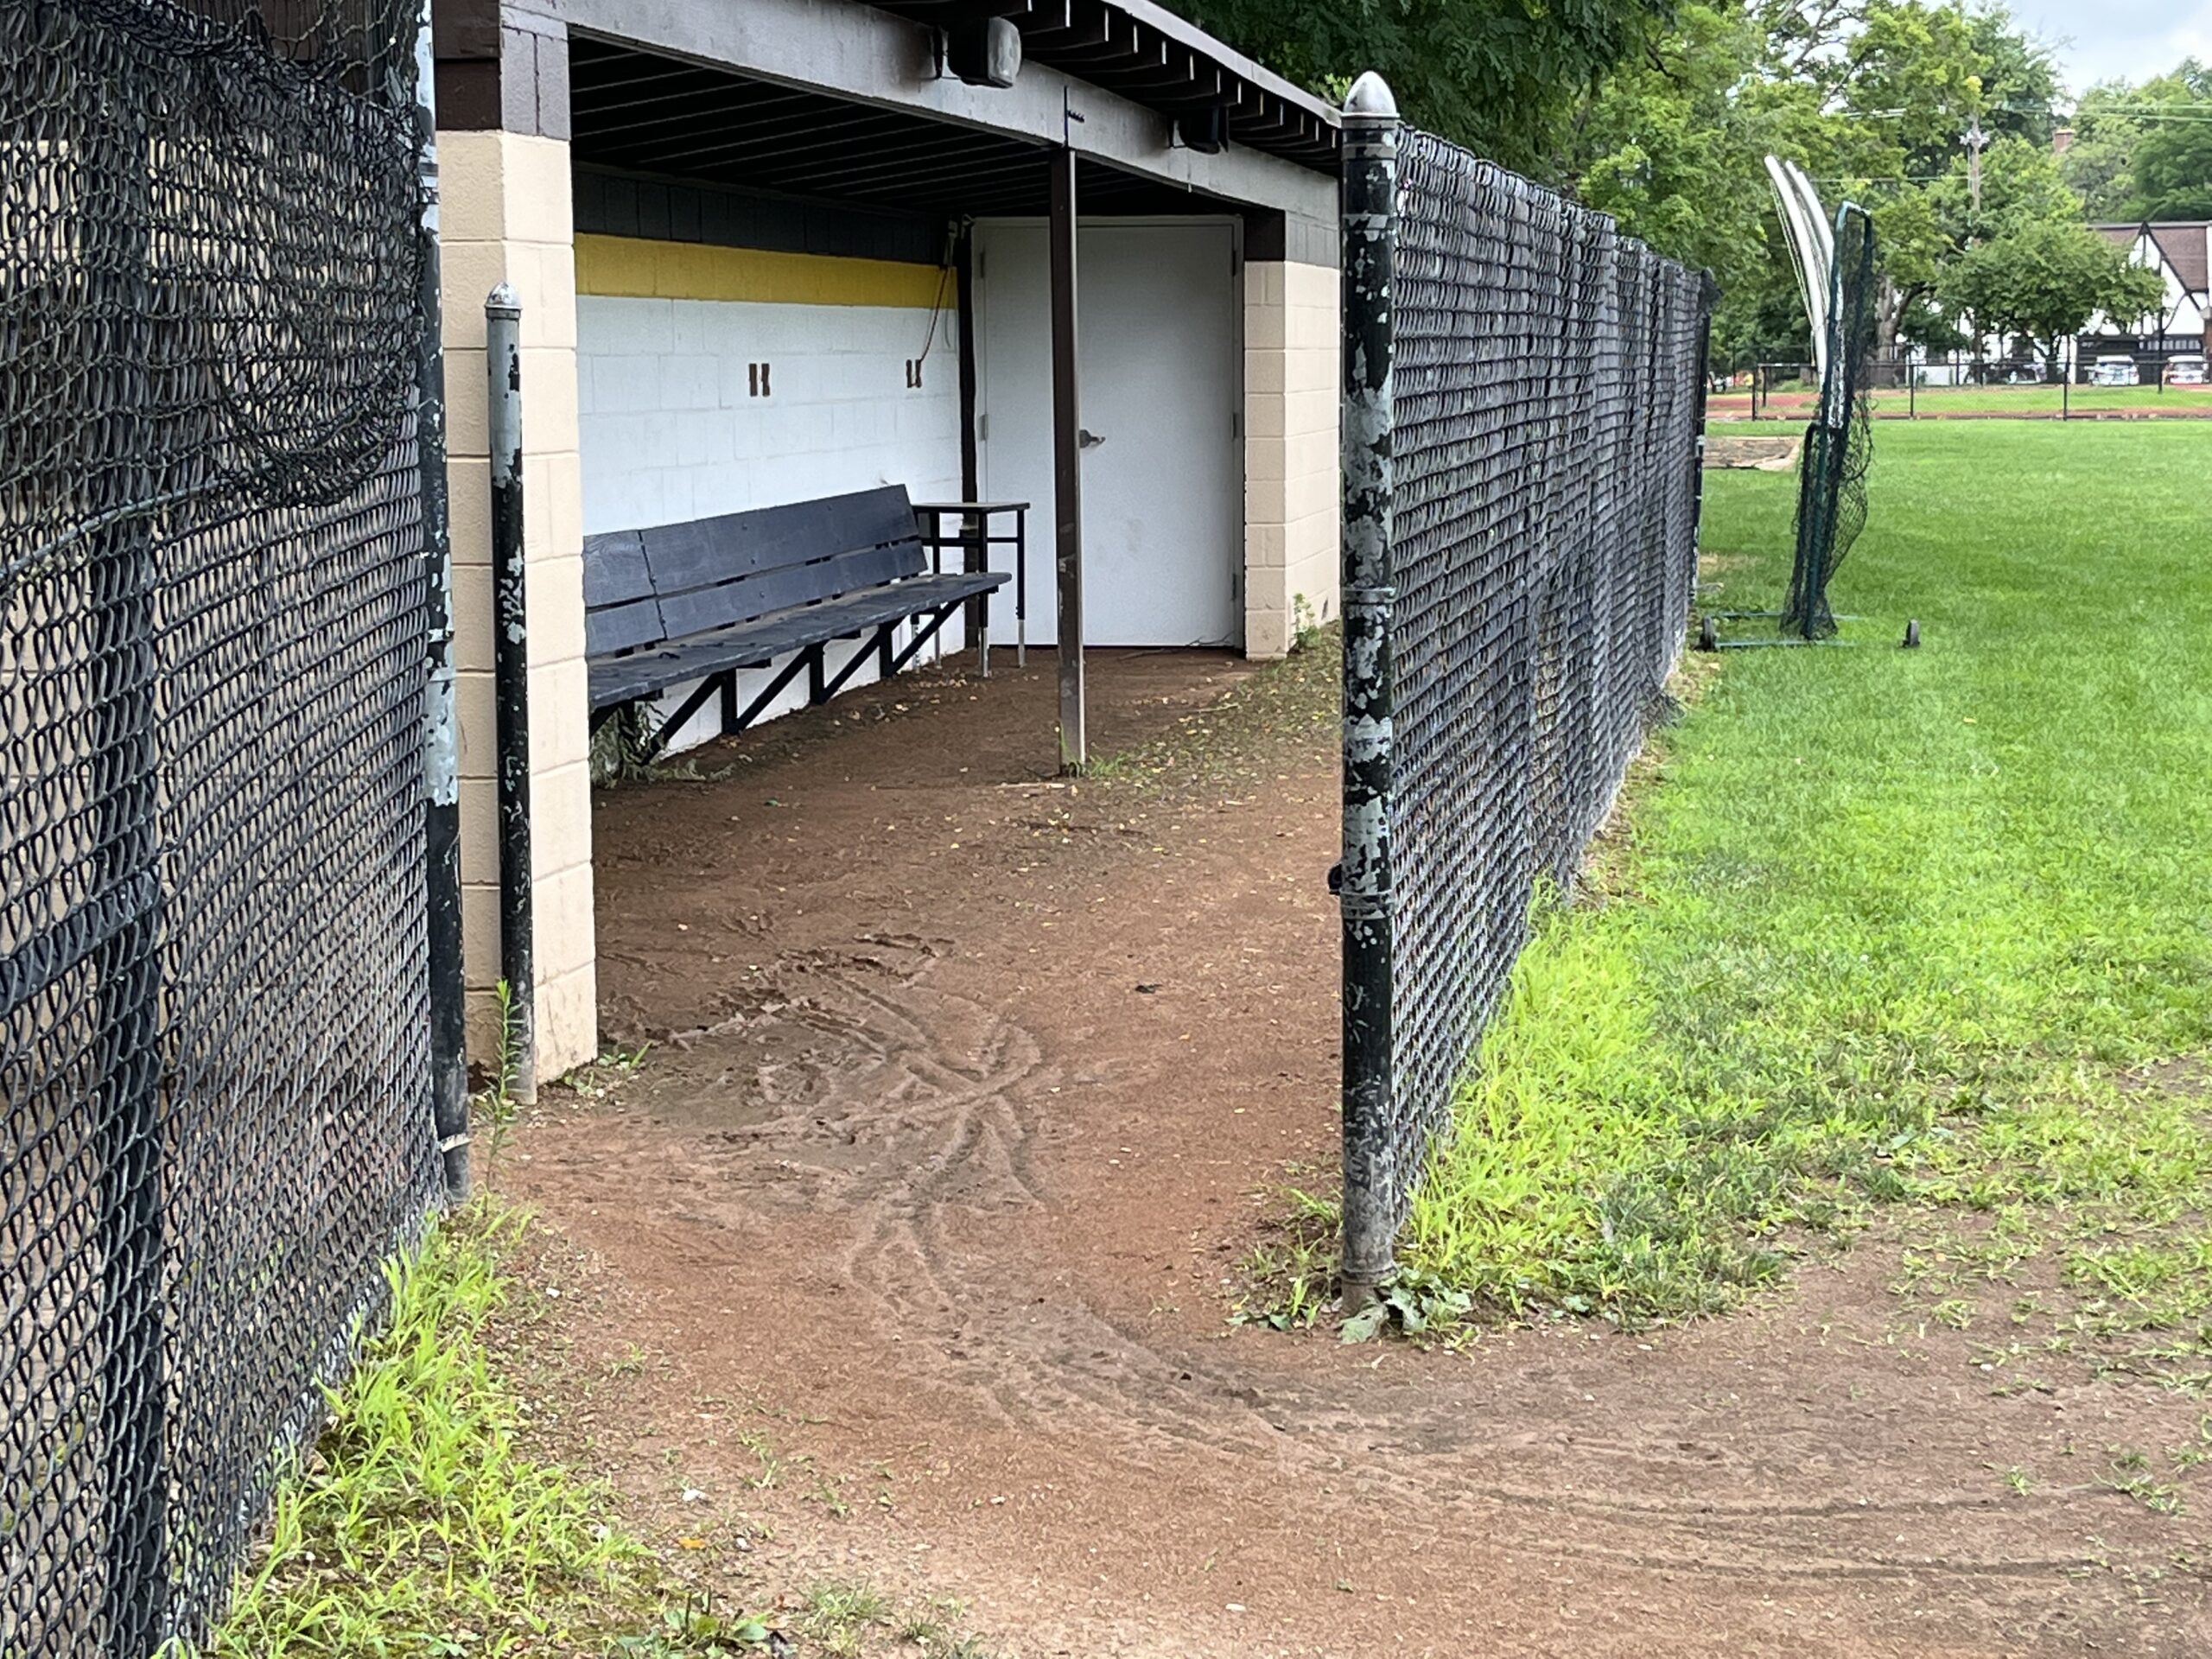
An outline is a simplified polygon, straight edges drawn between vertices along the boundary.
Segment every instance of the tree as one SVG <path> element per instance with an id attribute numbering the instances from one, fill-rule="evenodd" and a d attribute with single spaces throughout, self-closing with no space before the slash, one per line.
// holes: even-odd
<path id="1" fill-rule="evenodd" d="M 2097 314 L 2126 323 L 2158 311 L 2164 300 L 2163 281 L 2156 272 L 2129 264 L 2124 252 L 2081 223 L 2031 219 L 1972 249 L 1947 270 L 1939 289 L 1942 303 L 1951 313 L 1972 317 L 1978 333 L 2017 335 L 2031 340 L 2054 375 L 2059 369 L 2063 341 L 2076 335 Z"/>
<path id="2" fill-rule="evenodd" d="M 1560 137 L 1576 108 L 1605 73 L 1643 44 L 1670 7 L 1664 0 L 1176 0 L 1177 8 L 1198 23 L 1294 81 L 1335 98 L 1361 70 L 1376 69 L 1389 80 L 1408 120 L 1527 174 L 1552 177 Z"/>
<path id="3" fill-rule="evenodd" d="M 2072 117 L 2073 139 L 2061 163 L 2065 181 L 2083 197 L 2090 213 L 2102 220 L 2212 219 L 2212 69 L 2191 58 L 2170 73 L 2136 84 L 2117 79 L 2094 86 L 2080 100 Z"/>
<path id="4" fill-rule="evenodd" d="M 1769 152 L 1804 164 L 1832 207 L 1848 195 L 1867 209 L 1875 221 L 1886 289 L 1877 321 L 1885 341 L 1933 296 L 1940 272 L 1974 239 L 2036 216 L 2079 219 L 2079 202 L 2067 192 L 2047 143 L 2056 79 L 2049 54 L 1998 4 L 1970 7 L 1934 0 L 1687 0 L 1649 46 L 1617 66 L 1571 128 L 1561 168 L 1588 200 L 1664 253 L 1713 270 L 1724 290 L 1714 333 L 1724 362 L 1802 354 L 1807 349 L 1802 314 L 1761 163 Z M 1982 213 L 1973 213 L 1963 136 L 1975 121 L 1993 140 L 1983 155 Z"/>
<path id="5" fill-rule="evenodd" d="M 2135 110 L 2136 90 L 2123 79 L 2094 85 L 2077 102 L 2071 120 L 2072 140 L 2060 161 L 2063 180 L 2083 199 L 2086 212 L 2095 220 L 2119 220 L 2133 215 L 2136 191 L 2132 162 L 2145 128 Z"/>
<path id="6" fill-rule="evenodd" d="M 1975 239 L 2002 236 L 2026 223 L 2043 221 L 2083 222 L 2082 199 L 2066 186 L 2056 156 L 2047 148 L 2009 134 L 1991 143 L 1983 153 L 1979 208 L 1974 206 L 1969 172 L 1962 161 L 1928 184 L 1925 192 L 1930 207 L 1954 247 L 1961 250 Z"/>
<path id="7" fill-rule="evenodd" d="M 2191 58 L 2167 79 L 2177 95 L 2154 101 L 2165 106 L 2142 113 L 2143 130 L 2133 153 L 2133 216 L 2148 221 L 2212 219 L 2212 71 Z"/>
<path id="8" fill-rule="evenodd" d="M 1688 264 L 1713 270 L 1726 288 L 1747 276 L 1746 262 L 1764 259 L 1763 223 L 1770 210 L 1767 187 L 1757 157 L 1770 124 L 1735 93 L 1758 61 L 1761 41 L 1740 4 L 1693 3 L 1681 7 L 1667 35 L 1618 67 L 1569 130 L 1560 161 L 1585 203 L 1614 216 L 1623 230 Z"/>

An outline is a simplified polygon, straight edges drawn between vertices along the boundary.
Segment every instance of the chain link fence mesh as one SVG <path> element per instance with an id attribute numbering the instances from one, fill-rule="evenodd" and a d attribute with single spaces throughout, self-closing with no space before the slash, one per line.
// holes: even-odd
<path id="1" fill-rule="evenodd" d="M 440 1185 L 429 1093 L 424 849 L 425 522 L 416 385 L 424 336 L 413 0 L 25 0 L 0 10 L 0 1651 L 28 1659 L 143 1655 L 207 1629 L 259 1519 L 279 1458 L 317 1425 L 357 1322 L 381 1294 L 381 1262 L 418 1227 Z"/>
<path id="2" fill-rule="evenodd" d="M 1637 753 L 1683 642 L 1694 588 L 1706 280 L 1616 232 L 1611 221 L 1424 132 L 1398 135 L 1394 272 L 1387 300 L 1392 338 L 1391 760 L 1387 809 L 1391 928 L 1387 1122 L 1364 1128 L 1361 1188 L 1382 1207 L 1383 1236 L 1402 1225 L 1431 1141 L 1447 1128 L 1452 1096 L 1503 995 L 1541 886 L 1569 884 Z"/>

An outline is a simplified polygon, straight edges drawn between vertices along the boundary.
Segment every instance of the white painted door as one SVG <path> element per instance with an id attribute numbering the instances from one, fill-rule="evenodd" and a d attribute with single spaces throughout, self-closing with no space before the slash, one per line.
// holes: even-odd
<path id="1" fill-rule="evenodd" d="M 1096 223 L 1079 226 L 1077 301 L 1083 428 L 1099 440 L 1084 449 L 1084 643 L 1099 645 L 1241 645 L 1243 637 L 1243 511 L 1240 348 L 1231 228 L 1224 224 Z M 981 486 L 986 499 L 1030 500 L 1027 638 L 1036 644 L 1056 639 L 1052 359 L 1048 247 L 1043 225 L 1008 222 L 979 226 L 977 284 Z M 1013 635 L 1011 595 L 993 604 L 993 634 L 1002 642 Z"/>

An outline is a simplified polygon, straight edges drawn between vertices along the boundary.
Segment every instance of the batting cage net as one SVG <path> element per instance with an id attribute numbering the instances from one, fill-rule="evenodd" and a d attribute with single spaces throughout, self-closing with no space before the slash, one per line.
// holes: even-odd
<path id="1" fill-rule="evenodd" d="M 358 1322 L 382 1294 L 381 1262 L 418 1227 L 438 1184 L 428 1092 L 424 779 L 429 499 L 418 429 L 426 325 L 414 0 L 28 0 L 0 14 L 0 1649 L 29 1659 L 138 1658 L 206 1631 L 251 1537 L 283 1452 L 318 1426 Z"/>
<path id="2" fill-rule="evenodd" d="M 1868 365 L 1875 335 L 1875 238 L 1870 218 L 1859 206 L 1847 202 L 1835 216 L 1834 260 L 1828 276 L 1825 362 L 1819 405 L 1802 444 L 1791 581 L 1782 617 L 1783 632 L 1808 640 L 1833 637 L 1838 626 L 1827 600 L 1827 585 L 1862 529 L 1866 517 L 1866 480 L 1872 458 L 1871 407 Z"/>
<path id="3" fill-rule="evenodd" d="M 1567 884 L 1610 808 L 1682 645 L 1693 590 L 1707 295 L 1705 279 L 1617 233 L 1612 222 L 1427 134 L 1400 132 L 1388 231 L 1357 209 L 1362 159 L 1348 154 L 1347 289 L 1355 312 L 1381 297 L 1389 365 L 1383 427 L 1391 473 L 1382 569 L 1356 573 L 1364 493 L 1348 481 L 1346 631 L 1364 644 L 1379 613 L 1389 733 L 1378 822 L 1354 823 L 1348 721 L 1345 1277 L 1369 1282 L 1388 1270 L 1389 1245 L 1524 938 L 1540 883 Z M 1348 347 L 1348 469 L 1358 471 L 1363 375 L 1375 378 L 1368 346 Z M 1374 666 L 1347 656 L 1347 713 L 1366 692 L 1351 683 Z M 1371 251 L 1386 232 L 1395 268 L 1381 281 Z M 1382 836 L 1379 883 L 1373 849 L 1353 844 L 1370 830 Z M 1377 926 L 1353 927 L 1355 905 L 1370 909 Z M 1387 1067 L 1387 1086 L 1351 1071 Z M 1362 144 L 1348 121 L 1348 153 Z"/>

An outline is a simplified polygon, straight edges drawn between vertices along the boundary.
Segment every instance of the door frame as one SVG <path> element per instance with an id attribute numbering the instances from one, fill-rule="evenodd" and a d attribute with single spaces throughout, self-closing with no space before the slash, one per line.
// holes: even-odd
<path id="1" fill-rule="evenodd" d="M 1227 275 L 1230 324 L 1231 452 L 1235 512 L 1232 563 L 1231 634 L 1223 647 L 1243 655 L 1248 648 L 1250 565 L 1247 412 L 1249 403 L 1245 281 L 1247 271 L 1244 219 L 1234 211 L 1193 214 L 1084 214 L 1077 207 L 1077 328 L 1080 340 L 1082 319 L 1081 234 L 1087 228 L 1227 228 L 1231 257 Z M 988 334 L 983 321 L 988 275 L 982 234 L 996 227 L 1050 230 L 1046 216 L 1012 214 L 981 216 L 970 221 L 975 239 L 975 315 L 976 395 L 966 435 L 978 453 L 978 493 L 988 494 L 982 484 L 984 438 L 976 424 L 988 416 Z"/>

